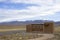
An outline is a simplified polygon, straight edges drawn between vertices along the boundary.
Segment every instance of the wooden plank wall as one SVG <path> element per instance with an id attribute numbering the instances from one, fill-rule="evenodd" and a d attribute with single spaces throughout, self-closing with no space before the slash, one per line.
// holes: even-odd
<path id="1" fill-rule="evenodd" d="M 45 22 L 44 25 L 44 33 L 53 33 L 54 31 L 54 23 L 52 22 Z"/>
<path id="2" fill-rule="evenodd" d="M 46 22 L 43 24 L 31 24 L 26 26 L 26 31 L 29 32 L 34 32 L 35 31 L 45 33 L 53 33 L 54 31 L 54 22 Z"/>
<path id="3" fill-rule="evenodd" d="M 29 32 L 35 32 L 33 31 L 43 32 L 43 29 L 44 25 L 42 24 L 31 24 L 26 26 L 26 31 Z"/>

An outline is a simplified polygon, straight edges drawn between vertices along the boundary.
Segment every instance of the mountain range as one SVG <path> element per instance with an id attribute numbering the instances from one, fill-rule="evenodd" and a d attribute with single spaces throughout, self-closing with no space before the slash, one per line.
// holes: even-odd
<path id="1" fill-rule="evenodd" d="M 5 22 L 0 23 L 0 25 L 22 25 L 33 24 L 43 24 L 45 22 L 50 22 L 50 20 L 33 20 L 35 21 L 29 20 L 31 21 L 17 21 Z M 56 26 L 60 26 L 60 21 L 56 22 L 54 22 Z"/>

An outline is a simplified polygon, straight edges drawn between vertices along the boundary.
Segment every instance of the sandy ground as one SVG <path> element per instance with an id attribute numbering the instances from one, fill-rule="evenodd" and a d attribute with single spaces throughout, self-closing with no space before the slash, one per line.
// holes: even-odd
<path id="1" fill-rule="evenodd" d="M 52 34 L 41 34 L 39 35 L 43 35 L 43 37 L 32 39 L 28 39 L 31 40 L 47 40 L 49 38 L 53 38 L 55 36 Z"/>
<path id="2" fill-rule="evenodd" d="M 18 29 L 0 29 L 0 32 L 12 31 L 21 30 L 27 30 L 25 29 L 20 28 Z"/>

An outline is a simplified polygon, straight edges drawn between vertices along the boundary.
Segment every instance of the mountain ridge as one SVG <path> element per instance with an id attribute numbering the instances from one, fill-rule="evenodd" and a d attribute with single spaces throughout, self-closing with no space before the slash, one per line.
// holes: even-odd
<path id="1" fill-rule="evenodd" d="M 29 20 L 31 21 L 16 21 L 6 22 L 0 23 L 0 25 L 22 25 L 33 24 L 41 24 L 45 22 L 50 22 L 50 20 L 33 20 L 35 21 Z"/>
<path id="2" fill-rule="evenodd" d="M 34 24 L 43 24 L 45 22 L 54 22 L 55 26 L 60 26 L 60 21 L 56 22 L 48 20 L 33 20 L 35 21 L 29 20 L 31 21 L 16 21 L 6 22 L 0 23 L 0 25 L 23 25 Z"/>

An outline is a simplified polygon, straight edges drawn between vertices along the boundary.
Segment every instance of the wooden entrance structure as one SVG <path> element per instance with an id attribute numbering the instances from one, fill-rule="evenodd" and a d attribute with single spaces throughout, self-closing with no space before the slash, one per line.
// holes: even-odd
<path id="1" fill-rule="evenodd" d="M 43 24 L 32 24 L 26 25 L 26 32 L 36 32 L 47 33 L 53 33 L 54 27 L 54 22 L 46 22 Z"/>

